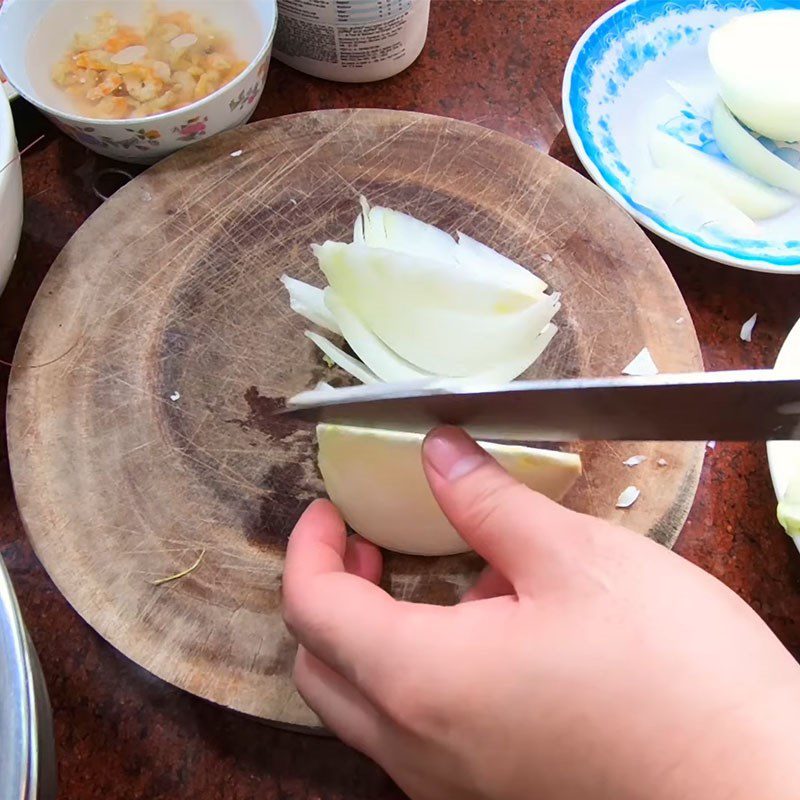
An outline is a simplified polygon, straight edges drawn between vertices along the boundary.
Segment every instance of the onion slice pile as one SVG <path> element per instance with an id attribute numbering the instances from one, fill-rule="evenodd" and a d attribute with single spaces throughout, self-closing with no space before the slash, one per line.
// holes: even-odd
<path id="1" fill-rule="evenodd" d="M 485 245 L 459 232 L 457 240 L 442 230 L 402 213 L 369 204 L 361 197 L 362 210 L 355 222 L 352 244 L 329 241 L 311 248 L 329 285 L 323 290 L 284 275 L 281 280 L 288 292 L 291 308 L 316 326 L 343 337 L 357 357 L 353 357 L 319 333 L 308 331 L 307 336 L 334 362 L 362 382 L 419 382 L 445 378 L 474 383 L 508 382 L 519 376 L 538 359 L 557 331 L 551 321 L 560 308 L 560 295 L 547 292 L 547 285 L 528 270 Z"/>

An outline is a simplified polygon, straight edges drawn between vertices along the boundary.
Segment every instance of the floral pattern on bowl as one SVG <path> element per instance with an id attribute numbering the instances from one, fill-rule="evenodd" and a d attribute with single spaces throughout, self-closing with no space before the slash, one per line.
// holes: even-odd
<path id="1" fill-rule="evenodd" d="M 126 128 L 125 131 L 131 135 L 121 140 L 117 140 L 105 135 L 98 134 L 97 129 L 92 126 L 75 126 L 57 122 L 57 126 L 63 131 L 85 145 L 92 148 L 121 148 L 126 150 L 132 148 L 142 151 L 149 151 L 160 145 L 161 134 L 156 130 Z"/>
<path id="2" fill-rule="evenodd" d="M 260 95 L 262 86 L 260 81 L 252 86 L 247 91 L 242 90 L 237 97 L 230 101 L 229 105 L 231 112 L 233 112 L 247 105 L 252 105 Z"/>
<path id="3" fill-rule="evenodd" d="M 206 124 L 208 121 L 208 117 L 198 117 L 190 118 L 186 123 L 173 128 L 173 133 L 177 133 L 177 138 L 182 141 L 194 141 L 206 134 Z"/>

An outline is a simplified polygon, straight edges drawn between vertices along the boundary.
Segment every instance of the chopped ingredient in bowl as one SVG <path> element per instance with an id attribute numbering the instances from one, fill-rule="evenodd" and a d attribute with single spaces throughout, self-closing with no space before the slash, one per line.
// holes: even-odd
<path id="1" fill-rule="evenodd" d="M 52 69 L 53 80 L 71 97 L 83 115 L 99 119 L 119 119 L 142 118 L 184 107 L 214 92 L 238 76 L 247 67 L 247 62 L 236 59 L 229 39 L 205 20 L 183 11 L 159 13 L 154 3 L 149 3 L 142 27 L 123 25 L 110 11 L 97 16 L 93 31 L 75 34 L 71 50 Z"/>

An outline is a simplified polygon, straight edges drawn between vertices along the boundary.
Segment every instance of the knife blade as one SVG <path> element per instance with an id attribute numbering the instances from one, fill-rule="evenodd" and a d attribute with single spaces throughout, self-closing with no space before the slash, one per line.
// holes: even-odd
<path id="1" fill-rule="evenodd" d="M 279 415 L 295 420 L 408 431 L 426 431 L 439 424 L 459 425 L 475 436 L 501 441 L 532 441 L 545 442 L 607 440 L 628 441 L 759 441 L 800 439 L 800 378 L 766 369 L 699 373 L 663 374 L 650 377 L 581 378 L 563 380 L 517 381 L 501 386 L 474 388 L 443 381 L 432 384 L 378 384 L 300 394 Z"/>

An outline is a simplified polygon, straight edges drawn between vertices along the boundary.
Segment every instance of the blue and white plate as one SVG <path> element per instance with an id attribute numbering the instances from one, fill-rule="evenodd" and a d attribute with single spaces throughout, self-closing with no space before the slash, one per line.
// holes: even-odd
<path id="1" fill-rule="evenodd" d="M 800 8 L 800 0 L 688 0 L 681 2 L 658 0 L 627 0 L 598 19 L 579 40 L 568 61 L 563 88 L 563 104 L 567 129 L 578 156 L 594 180 L 645 227 L 681 247 L 715 261 L 757 271 L 800 275 L 800 204 L 779 217 L 757 223 L 754 229 L 746 232 L 701 211 L 692 215 L 682 203 L 666 203 L 654 193 L 648 179 L 653 170 L 648 139 L 657 128 L 692 146 L 724 159 L 715 144 L 710 119 L 710 108 L 716 96 L 716 81 L 706 53 L 711 30 L 742 14 L 771 9 Z M 796 166 L 800 165 L 800 147 L 761 139 L 768 147 Z"/>

